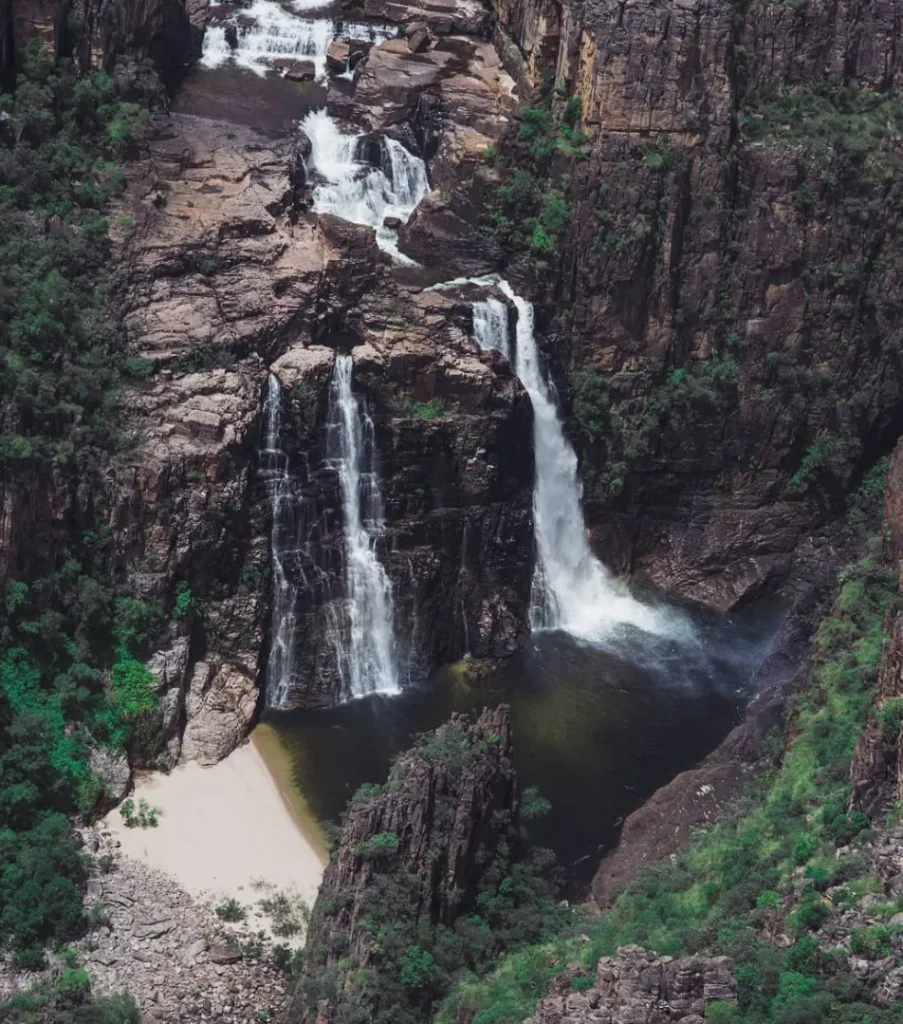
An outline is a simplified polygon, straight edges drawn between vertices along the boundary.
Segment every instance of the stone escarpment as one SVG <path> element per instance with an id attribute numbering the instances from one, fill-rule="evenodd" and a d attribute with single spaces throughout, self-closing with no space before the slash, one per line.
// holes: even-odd
<path id="1" fill-rule="evenodd" d="M 511 737 L 507 706 L 484 711 L 474 723 L 459 714 L 397 759 L 384 787 L 364 786 L 352 800 L 338 849 L 326 870 L 314 909 L 307 939 L 308 956 L 289 1020 L 342 1019 L 342 1001 L 351 1000 L 362 1006 L 369 997 L 366 984 L 356 993 L 354 982 L 338 983 L 334 993 L 325 993 L 322 979 L 333 969 L 352 962 L 365 973 L 377 969 L 381 952 L 374 921 L 414 928 L 416 922 L 449 927 L 475 907 L 478 893 L 495 879 L 517 841 L 518 802 L 516 776 L 511 763 Z"/>
<path id="2" fill-rule="evenodd" d="M 897 186 L 898 136 L 871 90 L 892 98 L 900 72 L 898 32 L 889 9 L 872 7 L 864 15 L 818 3 L 798 12 L 757 3 L 623 4 L 601 2 L 581 5 L 499 0 L 495 40 L 526 101 L 562 118 L 567 95 L 580 98 L 582 142 L 560 144 L 551 157 L 535 157 L 536 119 L 517 122 L 499 146 L 500 160 L 440 200 L 430 197 L 403 233 L 412 253 L 427 260 L 453 223 L 459 232 L 483 212 L 482 231 L 456 243 L 461 269 L 492 265 L 501 255 L 537 305 L 537 321 L 583 462 L 587 512 L 599 554 L 613 567 L 646 571 L 656 583 L 723 610 L 760 588 L 808 574 L 808 558 L 795 562 L 796 549 L 842 509 L 844 495 L 894 440 L 903 413 L 903 375 L 895 333 L 900 269 Z M 493 239 L 515 235 L 518 220 L 538 215 L 550 188 L 558 189 L 569 214 L 551 252 L 500 253 Z M 512 168 L 536 170 L 535 192 L 499 197 L 492 184 L 499 176 L 510 187 Z M 538 94 L 544 80 L 558 92 L 545 102 Z M 787 89 L 806 114 L 795 117 Z"/>
<path id="3" fill-rule="evenodd" d="M 5 0 L 0 6 L 0 82 L 7 87 L 14 81 L 15 69 L 21 65 L 29 40 L 40 39 L 60 58 L 72 59 L 85 70 L 99 63 L 110 71 L 118 58 L 142 56 L 150 59 L 160 71 L 173 72 L 188 65 L 200 56 L 209 0 L 132 0 L 124 4 L 111 0 Z"/>

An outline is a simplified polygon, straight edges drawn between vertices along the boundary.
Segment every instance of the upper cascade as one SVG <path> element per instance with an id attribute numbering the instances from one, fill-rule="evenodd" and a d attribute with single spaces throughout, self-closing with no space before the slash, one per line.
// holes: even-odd
<path id="1" fill-rule="evenodd" d="M 582 490 L 575 451 L 563 433 L 554 387 L 545 373 L 535 336 L 533 306 L 515 293 L 507 281 L 494 275 L 482 278 L 452 281 L 438 287 L 445 289 L 466 283 L 494 286 L 511 301 L 517 312 L 513 366 L 532 402 L 534 417 L 535 479 L 533 504 L 537 558 L 531 599 L 531 624 L 534 629 L 561 630 L 583 640 L 600 641 L 612 636 L 620 627 L 630 626 L 655 635 L 691 637 L 692 626 L 674 610 L 648 605 L 636 599 L 591 552 L 581 504 Z M 508 305 L 493 297 L 473 304 L 475 338 L 482 349 L 494 349 L 511 359 Z"/>
<path id="2" fill-rule="evenodd" d="M 395 230 L 385 224 L 387 217 L 406 222 L 415 208 L 431 190 L 424 161 L 410 153 L 400 142 L 384 136 L 380 136 L 380 167 L 363 160 L 363 134 L 343 134 L 325 109 L 309 112 L 302 122 L 302 128 L 312 143 L 308 169 L 326 180 L 314 190 L 314 211 L 332 214 L 350 222 L 374 227 L 379 248 L 389 253 L 396 262 L 403 265 L 414 265 L 413 261 L 399 252 Z"/>
<path id="3" fill-rule="evenodd" d="M 307 59 L 313 62 L 317 81 L 326 78 L 326 55 L 330 44 L 335 37 L 342 34 L 377 42 L 392 38 L 397 34 L 397 26 L 352 22 L 325 17 L 321 18 L 303 18 L 295 16 L 274 0 L 253 0 L 249 7 L 239 7 L 228 19 L 208 25 L 204 35 L 201 66 L 211 69 L 230 63 L 262 76 L 273 71 L 277 61 L 288 58 Z M 296 11 L 314 11 L 324 7 L 325 3 L 296 0 L 291 6 Z M 236 45 L 229 45 L 227 28 L 234 28 Z"/>
<path id="4" fill-rule="evenodd" d="M 343 506 L 347 618 L 349 633 L 335 644 L 346 695 L 353 698 L 379 693 L 390 695 L 399 692 L 393 619 L 393 600 L 389 579 L 374 550 L 375 541 L 384 529 L 382 501 L 379 482 L 373 423 L 365 408 L 355 397 L 352 390 L 352 358 L 348 355 L 338 355 L 330 387 L 327 435 L 327 459 L 338 472 Z"/>

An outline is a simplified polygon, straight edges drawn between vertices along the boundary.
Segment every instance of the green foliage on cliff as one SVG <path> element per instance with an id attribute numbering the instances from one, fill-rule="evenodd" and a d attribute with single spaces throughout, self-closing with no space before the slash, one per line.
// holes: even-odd
<path id="1" fill-rule="evenodd" d="M 49 483 L 60 495 L 61 519 L 56 533 L 25 538 L 20 551 L 29 567 L 27 579 L 6 579 L 0 615 L 0 949 L 11 950 L 16 964 L 39 966 L 45 944 L 59 944 L 80 927 L 84 860 L 70 821 L 93 810 L 103 785 L 89 765 L 92 748 L 116 750 L 153 735 L 156 710 L 153 680 L 139 661 L 162 616 L 157 602 L 117 596 L 110 582 L 107 527 L 98 527 L 87 496 L 69 504 L 65 494 L 72 480 L 80 481 L 84 495 L 102 456 L 120 444 L 114 408 L 126 370 L 122 341 L 106 314 L 108 245 L 105 211 L 111 198 L 122 191 L 125 177 L 117 163 L 145 119 L 141 81 L 131 78 L 134 95 L 125 98 L 111 76 L 99 71 L 80 77 L 69 65 L 53 63 L 39 44 L 29 48 L 15 94 L 0 96 L 0 468 L 4 481 L 22 492 Z M 59 1020 L 98 1020 L 87 998 L 77 1004 L 57 992 L 46 996 Z"/>
<path id="2" fill-rule="evenodd" d="M 747 138 L 773 145 L 797 148 L 826 175 L 843 171 L 887 180 L 900 169 L 901 161 L 894 144 L 903 130 L 903 103 L 892 95 L 853 85 L 838 86 L 825 83 L 795 89 L 781 88 L 747 97 L 742 127 Z"/>
<path id="3" fill-rule="evenodd" d="M 354 959 L 343 917 L 356 894 L 334 891 L 317 899 L 305 954 L 307 963 L 300 979 L 299 999 L 314 1014 L 320 999 L 330 1000 L 330 1018 L 348 1024 L 419 1024 L 429 1019 L 436 1004 L 464 977 L 483 976 L 494 967 L 503 953 L 557 932 L 572 912 L 556 905 L 558 873 L 552 853 L 538 848 L 522 856 L 523 835 L 511 825 L 508 812 L 499 809 L 479 840 L 479 879 L 456 884 L 477 886 L 476 893 L 458 895 L 471 903 L 452 924 L 440 919 L 439 908 L 419 905 L 425 889 L 421 875 L 408 873 L 400 840 L 396 832 L 381 832 L 354 848 L 353 855 L 366 859 L 367 884 L 355 909 L 354 943 L 366 942 L 367 965 Z M 429 813 L 436 837 L 450 836 L 462 805 L 458 803 L 458 784 L 500 741 L 492 732 L 477 740 L 456 728 L 443 727 L 423 737 L 417 747 L 417 773 L 426 767 L 432 779 Z M 404 785 L 405 760 L 398 760 L 385 787 L 365 787 L 352 798 L 352 814 Z M 425 850 L 421 871 L 442 872 L 445 849 Z M 549 805 L 534 789 L 525 794 L 529 817 L 543 814 Z"/>
<path id="4" fill-rule="evenodd" d="M 567 195 L 569 184 L 568 170 L 573 162 L 584 158 L 584 137 L 577 127 L 583 112 L 580 97 L 570 97 L 553 111 L 553 95 L 550 91 L 541 107 L 524 106 L 518 113 L 519 125 L 513 135 L 506 136 L 501 156 L 494 154 L 494 162 L 503 178 L 483 218 L 482 229 L 497 239 L 501 246 L 521 255 L 540 266 L 551 262 L 557 251 L 558 242 L 568 228 L 571 210 Z"/>
<path id="5" fill-rule="evenodd" d="M 852 905 L 881 886 L 867 876 L 867 818 L 847 809 L 850 793 L 849 766 L 855 744 L 869 715 L 886 611 L 897 599 L 896 577 L 881 561 L 881 538 L 873 538 L 867 555 L 843 571 L 835 607 L 817 629 L 811 678 L 798 694 L 787 726 L 786 745 L 776 769 L 751 786 L 740 802 L 718 823 L 704 830 L 672 860 L 653 866 L 627 888 L 589 931 L 589 945 L 568 934 L 510 956 L 486 979 L 465 979 L 449 996 L 435 1018 L 441 1024 L 522 1024 L 548 989 L 549 981 L 575 959 L 591 970 L 600 956 L 613 954 L 620 945 L 639 943 L 664 955 L 695 953 L 725 954 L 735 959 L 740 1006 L 722 1008 L 716 1016 L 747 1024 L 817 1022 L 889 1024 L 903 1019 L 903 1007 L 881 1010 L 863 1003 L 862 986 L 840 958 L 828 956 L 820 947 L 831 943 L 810 934 L 825 924 L 831 905 L 824 892 L 830 886 L 842 886 Z M 889 950 L 890 933 L 881 927 L 860 930 L 851 937 L 852 948 L 876 959 Z M 768 941 L 767 933 L 784 930 L 793 943 L 785 949 Z M 889 904 L 889 916 L 903 909 L 903 900 Z"/>
<path id="6" fill-rule="evenodd" d="M 53 63 L 39 44 L 29 47 L 25 72 L 14 94 L 0 97 L 0 252 L 0 460 L 7 467 L 41 458 L 82 460 L 113 442 L 113 412 L 124 362 L 116 333 L 105 316 L 108 245 L 104 206 L 125 187 L 122 171 L 115 161 L 126 149 L 146 116 L 138 104 L 119 97 L 112 78 L 102 71 L 80 78 L 70 67 Z"/>

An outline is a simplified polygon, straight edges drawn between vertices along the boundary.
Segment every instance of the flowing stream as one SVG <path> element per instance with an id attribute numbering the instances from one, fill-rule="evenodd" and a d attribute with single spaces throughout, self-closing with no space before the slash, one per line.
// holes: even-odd
<path id="1" fill-rule="evenodd" d="M 240 7 L 226 20 L 208 25 L 204 35 L 201 66 L 208 69 L 218 68 L 228 63 L 259 75 L 264 75 L 273 71 L 275 61 L 282 59 L 307 59 L 313 61 L 317 81 L 326 77 L 326 54 L 331 41 L 338 36 L 347 36 L 353 39 L 377 42 L 392 38 L 397 34 L 397 26 L 339 20 L 330 17 L 312 18 L 297 17 L 274 0 L 254 0 L 248 7 Z M 297 2 L 291 5 L 295 11 L 314 11 L 325 6 L 322 2 Z M 227 36 L 227 28 L 235 29 L 238 47 L 230 47 Z"/>
<path id="2" fill-rule="evenodd" d="M 325 179 L 314 191 L 314 208 L 316 212 L 332 214 L 350 222 L 375 228 L 378 247 L 391 254 L 397 264 L 416 265 L 398 250 L 396 232 L 384 224 L 387 217 L 406 222 L 415 208 L 430 191 L 425 163 L 395 140 L 384 136 L 379 138 L 380 166 L 375 166 L 364 159 L 365 134 L 344 134 L 324 109 L 308 113 L 300 126 L 310 140 L 312 148 L 308 169 Z"/>
<path id="3" fill-rule="evenodd" d="M 347 355 L 339 355 L 336 360 L 330 391 L 327 443 L 327 461 L 338 471 L 343 506 L 346 579 L 346 596 L 349 631 L 347 643 L 337 646 L 340 670 L 348 697 L 355 698 L 373 694 L 395 694 L 399 692 L 393 625 L 393 603 L 389 579 L 375 552 L 375 541 L 383 532 L 383 514 L 372 419 L 352 392 L 352 358 Z"/>
<path id="4" fill-rule="evenodd" d="M 281 445 L 282 405 L 282 389 L 277 377 L 270 373 L 263 409 L 263 441 L 259 454 L 260 471 L 265 481 L 272 516 L 270 545 L 273 582 L 272 615 L 272 638 L 266 674 L 266 705 L 276 709 L 283 705 L 290 690 L 294 666 L 297 587 L 285 572 L 285 560 L 299 545 L 300 521 L 292 494 L 292 480 L 288 456 Z"/>

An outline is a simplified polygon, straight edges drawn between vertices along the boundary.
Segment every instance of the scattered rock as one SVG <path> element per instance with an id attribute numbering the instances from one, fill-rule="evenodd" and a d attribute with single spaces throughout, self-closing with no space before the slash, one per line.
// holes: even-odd
<path id="1" fill-rule="evenodd" d="M 212 946 L 208 953 L 208 957 L 211 962 L 218 965 L 228 965 L 236 963 L 242 960 L 242 953 L 238 946 L 231 943 L 223 943 Z"/>

